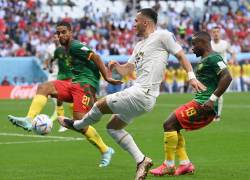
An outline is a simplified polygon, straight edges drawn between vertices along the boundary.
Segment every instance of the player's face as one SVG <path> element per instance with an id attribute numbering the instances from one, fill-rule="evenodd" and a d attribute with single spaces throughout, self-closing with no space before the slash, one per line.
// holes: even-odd
<path id="1" fill-rule="evenodd" d="M 219 40 L 220 38 L 220 29 L 216 28 L 214 29 L 212 29 L 212 36 L 214 40 Z"/>
<path id="2" fill-rule="evenodd" d="M 138 13 L 135 19 L 135 21 L 134 28 L 136 32 L 136 36 L 141 37 L 143 36 L 145 31 L 147 22 L 146 21 L 145 17 L 142 17 L 144 16 L 140 14 L 142 13 Z"/>
<path id="3" fill-rule="evenodd" d="M 192 49 L 193 53 L 197 56 L 196 57 L 204 56 L 203 55 L 205 51 L 204 47 L 204 43 L 199 40 L 195 39 L 192 39 Z"/>
<path id="4" fill-rule="evenodd" d="M 60 44 L 64 46 L 67 45 L 68 45 L 69 42 L 71 38 L 72 33 L 71 35 L 71 30 L 70 30 L 65 26 L 58 26 L 56 32 L 57 35 L 59 39 Z"/>

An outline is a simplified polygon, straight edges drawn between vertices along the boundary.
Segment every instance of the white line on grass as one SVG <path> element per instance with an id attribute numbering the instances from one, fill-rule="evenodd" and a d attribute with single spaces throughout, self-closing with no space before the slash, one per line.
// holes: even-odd
<path id="1" fill-rule="evenodd" d="M 42 138 L 55 139 L 59 139 L 74 140 L 84 140 L 84 138 L 69 137 L 57 136 L 50 136 L 44 135 L 46 136 L 38 135 L 29 135 L 25 134 L 11 133 L 0 133 L 0 136 L 12 136 L 23 137 L 27 137 Z"/>
<path id="2" fill-rule="evenodd" d="M 6 142 L 0 142 L 0 145 L 17 144 L 21 144 L 36 143 L 40 143 L 55 142 L 69 141 L 73 141 L 72 140 L 66 139 L 62 140 L 44 140 L 30 141 L 20 141 Z"/>
<path id="3" fill-rule="evenodd" d="M 7 144 L 18 144 L 35 143 L 39 143 L 54 142 L 71 141 L 78 141 L 85 140 L 85 138 L 66 137 L 58 136 L 49 136 L 33 135 L 22 134 L 14 133 L 0 133 L 0 136 L 12 136 L 19 137 L 23 137 L 40 138 L 47 139 L 49 140 L 44 140 L 28 141 L 21 141 L 5 142 L 0 142 L 0 145 Z"/>

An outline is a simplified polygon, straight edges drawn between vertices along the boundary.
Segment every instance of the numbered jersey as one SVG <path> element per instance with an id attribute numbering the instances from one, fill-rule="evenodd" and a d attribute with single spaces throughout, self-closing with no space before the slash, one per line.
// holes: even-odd
<path id="1" fill-rule="evenodd" d="M 69 62 L 70 58 L 69 57 L 66 53 L 64 48 L 63 47 L 59 47 L 55 50 L 54 55 L 54 59 L 57 61 L 58 67 L 57 79 L 60 80 L 71 79 L 72 77 L 71 66 L 70 68 Z"/>
<path id="2" fill-rule="evenodd" d="M 71 58 L 70 59 L 70 65 L 72 69 L 73 76 L 72 81 L 74 83 L 80 83 L 82 86 L 86 84 L 89 84 L 96 89 L 98 89 L 100 76 L 99 69 L 91 59 L 91 56 L 93 52 L 86 44 L 82 43 L 81 42 L 76 40 L 72 40 L 69 47 L 68 51 Z"/>
<path id="3" fill-rule="evenodd" d="M 196 75 L 197 79 L 207 87 L 207 90 L 202 92 L 199 92 L 195 94 L 195 98 L 194 100 L 202 104 L 207 101 L 213 92 L 214 92 L 218 85 L 219 79 L 219 74 L 223 69 L 227 68 L 227 67 L 221 56 L 217 53 L 213 53 L 208 56 L 202 59 L 201 60 L 197 65 L 196 70 Z M 215 105 L 215 110 L 217 109 Z"/>

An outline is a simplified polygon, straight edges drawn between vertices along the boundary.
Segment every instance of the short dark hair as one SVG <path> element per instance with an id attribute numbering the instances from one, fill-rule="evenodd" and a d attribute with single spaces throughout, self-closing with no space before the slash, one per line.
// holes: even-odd
<path id="1" fill-rule="evenodd" d="M 151 8 L 144 8 L 139 10 L 138 9 L 138 13 L 140 13 L 145 16 L 153 20 L 154 23 L 157 24 L 157 19 L 158 15 L 156 11 L 155 11 Z"/>
<path id="2" fill-rule="evenodd" d="M 68 30 L 69 30 L 73 29 L 71 28 L 71 24 L 65 21 L 62 21 L 57 23 L 57 27 L 60 26 L 66 26 Z"/>
<path id="3" fill-rule="evenodd" d="M 211 37 L 209 33 L 204 31 L 199 32 L 195 33 L 193 37 L 196 39 L 202 40 L 208 42 L 212 41 L 211 40 Z"/>

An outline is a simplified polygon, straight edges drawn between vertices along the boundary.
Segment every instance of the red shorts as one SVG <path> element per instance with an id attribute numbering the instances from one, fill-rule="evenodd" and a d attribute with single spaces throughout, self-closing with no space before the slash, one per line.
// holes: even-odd
<path id="1" fill-rule="evenodd" d="M 71 81 L 57 80 L 53 81 L 53 82 L 58 94 L 57 97 L 58 100 L 68 102 L 73 102 L 73 108 L 74 112 L 80 112 L 85 113 L 89 111 L 93 105 L 96 100 L 95 91 L 95 89 L 91 86 L 88 84 L 82 86 L 78 83 L 71 83 Z"/>
<path id="2" fill-rule="evenodd" d="M 205 111 L 199 103 L 193 100 L 181 106 L 175 110 L 175 114 L 177 118 L 177 119 L 183 128 L 187 130 L 192 130 L 199 129 L 209 124 L 214 118 L 216 114 L 213 110 L 211 111 Z"/>

